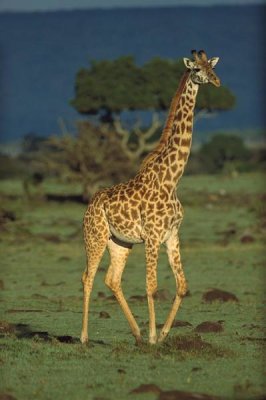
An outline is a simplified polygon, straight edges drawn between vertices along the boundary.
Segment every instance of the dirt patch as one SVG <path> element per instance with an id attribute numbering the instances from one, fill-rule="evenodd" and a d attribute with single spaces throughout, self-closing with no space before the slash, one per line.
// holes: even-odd
<path id="1" fill-rule="evenodd" d="M 130 394 L 137 393 L 154 393 L 158 394 L 162 392 L 160 388 L 157 385 L 153 384 L 141 384 L 141 385 L 134 389 L 130 391 Z"/>
<path id="2" fill-rule="evenodd" d="M 195 335 L 181 336 L 176 336 L 170 337 L 166 343 L 165 342 L 165 346 L 170 347 L 173 349 L 188 352 L 197 352 L 211 349 L 212 345 L 209 343 L 203 340 L 200 335 L 196 334 Z"/>
<path id="3" fill-rule="evenodd" d="M 157 400 L 221 400 L 221 397 L 217 397 L 217 396 L 200 393 L 187 392 L 175 390 L 171 390 L 173 391 L 162 391 L 159 396 Z"/>
<path id="4" fill-rule="evenodd" d="M 2 225 L 8 222 L 12 222 L 16 221 L 17 218 L 15 213 L 13 211 L 4 209 L 0 209 L 0 225 Z"/>
<path id="5" fill-rule="evenodd" d="M 5 393 L 0 393 L 0 400 L 16 400 L 16 398 L 12 395 Z"/>
<path id="6" fill-rule="evenodd" d="M 204 340 L 198 333 L 193 332 L 185 335 L 179 335 L 169 336 L 166 340 L 161 343 L 159 343 L 155 346 L 152 346 L 146 342 L 140 342 L 135 350 L 142 355 L 148 354 L 156 359 L 159 359 L 166 356 L 176 357 L 177 360 L 183 361 L 189 358 L 204 358 L 209 360 L 222 357 L 230 357 L 234 355 L 233 351 L 224 347 L 212 344 Z M 129 353 L 131 350 L 127 347 L 121 345 L 114 348 L 114 353 Z"/>
<path id="7" fill-rule="evenodd" d="M 195 332 L 202 333 L 211 333 L 216 332 L 214 333 L 221 332 L 224 330 L 222 323 L 218 321 L 218 322 L 205 321 L 196 326 L 195 331 Z"/>
<path id="8" fill-rule="evenodd" d="M 55 336 L 55 337 L 59 342 L 63 343 L 72 344 L 76 343 L 80 343 L 79 339 L 73 337 L 69 335 L 64 335 L 62 336 Z"/>
<path id="9" fill-rule="evenodd" d="M 214 288 L 207 291 L 203 294 L 202 298 L 205 302 L 209 302 L 210 303 L 215 301 L 226 302 L 230 302 L 228 301 L 235 302 L 239 302 L 238 298 L 232 293 L 218 289 L 217 289 Z"/>
<path id="10" fill-rule="evenodd" d="M 245 233 L 247 234 L 243 234 L 240 239 L 240 241 L 242 244 L 246 244 L 253 243 L 255 240 L 254 236 L 250 235 L 252 234 Z"/>
<path id="11" fill-rule="evenodd" d="M 106 319 L 107 319 L 111 318 L 108 312 L 104 311 L 101 311 L 99 314 L 99 318 Z"/>
<path id="12" fill-rule="evenodd" d="M 161 355 L 174 354 L 178 357 L 182 359 L 189 357 L 201 357 L 209 359 L 220 357 L 225 357 L 230 355 L 232 353 L 230 351 L 221 347 L 216 346 L 202 339 L 202 337 L 197 333 L 190 333 L 192 334 L 171 336 L 164 341 L 161 345 L 158 350 Z"/>
<path id="13" fill-rule="evenodd" d="M 101 291 L 100 290 L 97 294 L 97 298 L 100 299 L 105 299 L 106 297 L 105 293 Z"/>
<path id="14" fill-rule="evenodd" d="M 157 385 L 153 384 L 141 384 L 141 385 L 131 391 L 130 394 L 131 394 L 153 393 L 158 394 L 157 400 L 219 400 L 222 398 L 212 395 L 198 393 L 186 392 L 177 390 L 165 391 L 161 390 Z"/>

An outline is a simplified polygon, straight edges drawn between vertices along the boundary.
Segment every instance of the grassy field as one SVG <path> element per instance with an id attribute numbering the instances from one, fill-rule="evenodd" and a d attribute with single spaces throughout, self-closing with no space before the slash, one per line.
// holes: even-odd
<path id="1" fill-rule="evenodd" d="M 1 236 L 0 325 L 0 358 L 1 376 L 0 399 L 28 400 L 33 399 L 109 400 L 114 399 L 165 399 L 193 399 L 191 392 L 206 393 L 206 398 L 241 399 L 260 399 L 265 394 L 263 364 L 265 298 L 263 293 L 264 279 L 265 243 L 266 213 L 262 203 L 265 198 L 262 175 L 256 174 L 244 174 L 234 178 L 202 176 L 184 177 L 179 189 L 179 196 L 185 209 L 185 217 L 180 231 L 183 263 L 189 286 L 189 294 L 185 297 L 168 339 L 161 345 L 151 346 L 147 344 L 147 329 L 148 313 L 145 295 L 145 274 L 144 249 L 142 245 L 135 246 L 129 259 L 123 278 L 123 288 L 130 305 L 143 331 L 145 343 L 137 348 L 126 321 L 119 307 L 104 284 L 104 277 L 109 261 L 106 253 L 96 276 L 91 305 L 89 332 L 91 340 L 89 346 L 82 346 L 79 342 L 82 312 L 82 291 L 80 279 L 85 265 L 85 258 L 82 235 L 82 219 L 86 206 L 72 202 L 25 201 L 20 181 L 2 181 L 0 188 L 1 198 L 0 221 Z M 158 268 L 159 289 L 156 304 L 158 331 L 170 308 L 174 293 L 174 281 L 162 246 Z M 79 188 L 48 182 L 44 186 L 44 191 L 59 194 L 78 193 Z"/>

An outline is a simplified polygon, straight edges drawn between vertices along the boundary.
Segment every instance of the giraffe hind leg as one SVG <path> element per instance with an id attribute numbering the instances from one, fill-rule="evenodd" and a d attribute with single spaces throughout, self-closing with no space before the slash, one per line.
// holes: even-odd
<path id="1" fill-rule="evenodd" d="M 85 216 L 84 225 L 84 237 L 86 249 L 87 261 L 87 266 L 82 276 L 83 290 L 83 316 L 82 323 L 81 342 L 84 343 L 88 342 L 88 323 L 89 303 L 95 275 L 107 244 L 109 236 L 109 228 L 103 210 L 98 211 L 96 219 L 95 211 L 90 205 Z"/>
<path id="2" fill-rule="evenodd" d="M 108 248 L 110 255 L 111 262 L 110 263 L 105 280 L 106 285 L 111 289 L 114 294 L 124 313 L 130 326 L 137 343 L 141 342 L 141 337 L 140 330 L 134 317 L 129 307 L 122 291 L 121 284 L 121 278 L 123 273 L 127 258 L 132 248 L 121 246 L 113 240 L 111 238 L 108 242 Z"/>

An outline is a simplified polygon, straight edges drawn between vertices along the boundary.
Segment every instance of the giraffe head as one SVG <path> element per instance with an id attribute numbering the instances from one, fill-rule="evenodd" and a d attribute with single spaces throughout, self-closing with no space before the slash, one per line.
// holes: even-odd
<path id="1" fill-rule="evenodd" d="M 187 58 L 184 58 L 184 63 L 187 69 L 191 70 L 191 78 L 194 83 L 199 84 L 207 83 L 211 83 L 218 88 L 220 85 L 220 80 L 217 76 L 213 70 L 215 66 L 219 60 L 219 57 L 214 57 L 208 60 L 206 53 L 202 50 L 197 53 L 197 50 L 192 50 L 191 54 L 192 53 L 194 60 L 191 60 Z"/>

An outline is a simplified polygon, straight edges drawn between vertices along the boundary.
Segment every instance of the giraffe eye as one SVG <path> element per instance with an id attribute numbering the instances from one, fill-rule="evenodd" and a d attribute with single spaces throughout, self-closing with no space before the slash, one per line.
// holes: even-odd
<path id="1" fill-rule="evenodd" d="M 199 72 L 200 70 L 200 68 L 194 68 L 195 73 L 196 72 Z"/>

